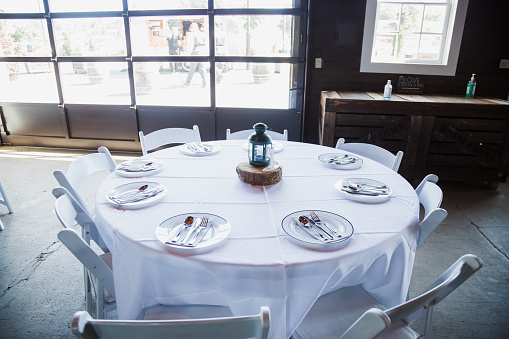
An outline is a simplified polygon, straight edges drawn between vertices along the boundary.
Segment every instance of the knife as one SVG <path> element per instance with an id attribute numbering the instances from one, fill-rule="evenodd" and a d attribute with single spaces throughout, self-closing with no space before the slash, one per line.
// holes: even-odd
<path id="1" fill-rule="evenodd" d="M 307 215 L 306 217 L 311 225 L 312 228 L 312 225 L 316 226 L 316 228 L 323 232 L 328 237 L 332 240 L 335 238 L 322 228 L 320 223 L 314 221 L 311 217 L 307 218 Z"/>
<path id="2" fill-rule="evenodd" d="M 190 245 L 190 247 L 194 247 L 201 243 L 201 242 L 210 229 L 213 222 L 210 219 L 205 229 L 199 229 L 195 236 L 194 242 L 193 240 Z"/>

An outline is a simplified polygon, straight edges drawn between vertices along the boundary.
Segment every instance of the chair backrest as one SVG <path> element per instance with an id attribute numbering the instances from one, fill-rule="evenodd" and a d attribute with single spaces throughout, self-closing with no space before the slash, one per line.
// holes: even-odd
<path id="1" fill-rule="evenodd" d="M 222 339 L 257 338 L 263 339 L 267 338 L 270 322 L 270 315 L 269 308 L 264 306 L 258 315 L 203 319 L 169 320 L 132 320 L 128 321 L 116 320 L 97 320 L 92 318 L 87 312 L 81 311 L 76 313 L 71 323 L 72 331 L 77 337 L 84 338 L 99 338 L 103 339 L 114 338 L 148 339 L 153 338 L 177 338 L 188 339 L 199 338 Z"/>
<path id="2" fill-rule="evenodd" d="M 438 180 L 437 176 L 433 174 L 429 174 L 420 183 L 415 190 L 419 198 L 420 203 L 424 209 L 424 216 L 419 225 L 420 229 L 417 241 L 417 247 L 418 249 L 429 236 L 447 216 L 448 214 L 446 210 L 440 207 L 443 197 L 443 192 L 437 184 Z"/>
<path id="3" fill-rule="evenodd" d="M 106 147 L 102 146 L 98 148 L 98 153 L 95 153 L 84 155 L 72 162 L 65 173 L 57 170 L 53 173 L 60 186 L 64 187 L 82 207 L 90 213 L 78 191 L 80 187 L 87 177 L 95 173 L 106 171 L 113 172 L 116 165 L 109 151 Z"/>
<path id="4" fill-rule="evenodd" d="M 336 144 L 336 148 L 346 151 L 358 154 L 366 157 L 378 162 L 390 168 L 396 172 L 398 171 L 402 160 L 403 154 L 401 150 L 395 155 L 389 151 L 379 146 L 371 144 L 365 143 L 345 143 L 345 138 L 340 138 Z"/>
<path id="5" fill-rule="evenodd" d="M 249 138 L 250 135 L 254 133 L 254 129 L 243 130 L 231 133 L 229 128 L 226 131 L 226 140 L 234 140 L 245 139 Z M 288 141 L 288 130 L 285 129 L 282 134 L 274 131 L 266 131 L 266 133 L 272 138 L 270 139 L 277 140 Z"/>
<path id="6" fill-rule="evenodd" d="M 149 151 L 165 145 L 175 144 L 179 144 L 191 142 L 201 142 L 201 138 L 199 128 L 197 125 L 194 125 L 192 129 L 182 128 L 168 128 L 157 130 L 146 135 L 141 131 L 139 132 L 139 136 L 142 149 L 143 155 L 147 155 Z"/>
<path id="7" fill-rule="evenodd" d="M 61 187 L 56 187 L 52 192 L 57 199 L 55 203 L 55 211 L 58 218 L 65 228 L 73 228 L 76 221 L 82 229 L 82 237 L 87 244 L 90 245 L 92 240 L 105 252 L 109 252 L 109 250 L 105 244 L 98 231 L 92 216 L 83 208 L 65 188 Z"/>
<path id="8" fill-rule="evenodd" d="M 406 326 L 410 325 L 419 318 L 421 318 L 419 338 L 427 338 L 431 337 L 431 323 L 433 307 L 459 286 L 484 265 L 482 260 L 473 254 L 468 254 L 461 257 L 423 292 L 418 296 L 402 304 L 384 311 L 374 308 L 367 311 L 341 336 L 342 339 L 365 338 L 374 338 L 390 326 L 401 320 Z"/>

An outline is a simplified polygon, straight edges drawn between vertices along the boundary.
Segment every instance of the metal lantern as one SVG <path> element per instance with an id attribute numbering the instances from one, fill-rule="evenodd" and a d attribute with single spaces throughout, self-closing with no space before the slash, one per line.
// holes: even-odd
<path id="1" fill-rule="evenodd" d="M 248 139 L 248 152 L 249 162 L 252 166 L 259 167 L 264 167 L 269 165 L 270 161 L 272 145 L 272 141 L 270 136 L 266 132 L 268 126 L 263 123 L 258 123 L 253 126 L 255 131 Z"/>

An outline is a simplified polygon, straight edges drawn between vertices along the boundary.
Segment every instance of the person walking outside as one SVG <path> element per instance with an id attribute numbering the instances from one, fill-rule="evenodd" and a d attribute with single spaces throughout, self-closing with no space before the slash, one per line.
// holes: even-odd
<path id="1" fill-rule="evenodd" d="M 187 51 L 186 51 L 188 55 L 206 55 L 206 39 L 205 35 L 199 28 L 198 23 L 192 23 L 188 34 L 187 43 Z M 193 77 L 196 70 L 198 71 L 201 77 L 202 83 L 202 87 L 206 87 L 206 82 L 204 66 L 201 62 L 191 62 L 189 72 L 186 81 L 183 82 L 183 85 L 189 87 Z"/>

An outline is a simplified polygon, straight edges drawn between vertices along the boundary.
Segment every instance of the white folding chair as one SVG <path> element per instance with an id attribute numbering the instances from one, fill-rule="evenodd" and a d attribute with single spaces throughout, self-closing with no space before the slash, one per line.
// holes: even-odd
<path id="1" fill-rule="evenodd" d="M 231 133 L 229 128 L 226 131 L 226 140 L 236 140 L 245 139 L 249 138 L 250 135 L 254 133 L 254 129 L 243 130 Z M 272 140 L 277 140 L 288 141 L 288 130 L 285 129 L 282 134 L 274 131 L 266 131 L 266 133 L 270 136 Z"/>
<path id="2" fill-rule="evenodd" d="M 79 338 L 109 339 L 126 338 L 134 339 L 167 338 L 196 339 L 200 338 L 221 339 L 229 339 L 252 338 L 263 339 L 267 338 L 270 324 L 270 312 L 268 307 L 262 306 L 259 314 L 251 316 L 242 316 L 201 319 L 169 320 L 98 320 L 92 319 L 87 312 L 77 312 L 74 316 L 71 324 L 72 332 Z"/>
<path id="3" fill-rule="evenodd" d="M 371 144 L 365 143 L 345 143 L 345 138 L 341 138 L 337 141 L 336 148 L 339 149 L 357 154 L 363 156 L 364 156 L 380 163 L 388 167 L 397 172 L 400 166 L 402 159 L 403 155 L 403 151 L 398 151 L 396 155 L 385 149 L 379 146 Z"/>
<path id="4" fill-rule="evenodd" d="M 10 213 L 13 213 L 13 210 L 11 205 L 9 201 L 1 183 L 0 181 L 0 194 L 2 198 L 1 200 L 0 198 L 0 204 L 5 205 Z M 4 226 L 1 220 L 0 221 L 0 231 L 4 229 Z"/>
<path id="5" fill-rule="evenodd" d="M 87 311 L 92 314 L 92 307 L 94 296 L 96 305 L 96 317 L 103 318 L 105 312 L 112 310 L 116 307 L 113 279 L 112 264 L 111 253 L 107 250 L 100 253 L 91 247 L 94 241 L 99 246 L 98 239 L 92 236 L 90 230 L 96 226 L 91 216 L 79 204 L 65 188 L 60 187 L 54 189 L 53 193 L 57 199 L 55 203 L 55 211 L 57 216 L 65 229 L 58 233 L 58 237 L 62 242 L 75 256 L 84 265 L 85 296 Z M 81 236 L 72 229 L 76 221 L 81 226 L 83 235 Z"/>
<path id="6" fill-rule="evenodd" d="M 201 138 L 199 128 L 197 125 L 194 125 L 192 129 L 182 128 L 168 128 L 157 130 L 146 135 L 140 130 L 139 135 L 143 155 L 147 155 L 149 151 L 150 151 L 159 147 L 172 144 L 179 144 L 191 142 L 201 142 Z"/>
<path id="7" fill-rule="evenodd" d="M 447 216 L 448 214 L 446 210 L 440 207 L 443 196 L 443 192 L 437 184 L 438 180 L 438 176 L 429 173 L 422 181 L 415 190 L 420 202 L 424 209 L 424 215 L 419 224 L 419 235 L 417 241 L 417 247 L 418 249 L 429 236 Z"/>
<path id="8" fill-rule="evenodd" d="M 95 153 L 84 155 L 72 162 L 65 173 L 58 170 L 53 173 L 60 186 L 64 187 L 82 207 L 84 209 L 90 214 L 91 214 L 78 191 L 83 182 L 91 175 L 99 172 L 106 171 L 113 172 L 116 165 L 109 151 L 106 147 L 102 146 L 98 148 L 98 153 Z"/>
<path id="9" fill-rule="evenodd" d="M 339 335 L 341 339 L 402 338 L 431 338 L 431 331 L 433 307 L 483 266 L 483 262 L 476 255 L 468 254 L 461 257 L 423 292 L 418 296 L 397 306 L 388 309 L 379 303 L 359 286 L 343 288 L 320 297 L 313 306 L 292 336 L 295 339 L 306 339 L 337 338 Z M 420 318 L 419 334 L 410 328 L 411 324 Z"/>

